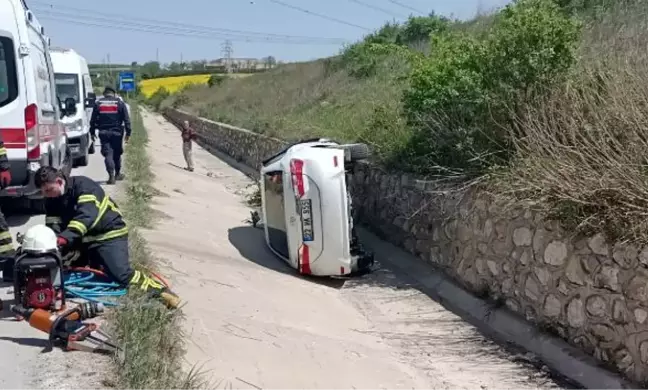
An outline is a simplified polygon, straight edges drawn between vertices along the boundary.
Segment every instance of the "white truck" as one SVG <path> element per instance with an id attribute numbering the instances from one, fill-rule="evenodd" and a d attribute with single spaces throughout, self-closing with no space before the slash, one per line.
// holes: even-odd
<path id="1" fill-rule="evenodd" d="M 3 139 L 9 163 L 12 178 L 10 186 L 0 191 L 0 199 L 3 206 L 15 199 L 22 201 L 17 207 L 25 206 L 30 209 L 41 211 L 43 206 L 42 196 L 33 181 L 35 172 L 42 166 L 51 166 L 70 174 L 72 164 L 65 129 L 61 122 L 62 110 L 56 94 L 55 81 L 50 52 L 50 39 L 45 34 L 45 30 L 23 0 L 0 0 L 0 135 Z"/>
<path id="2" fill-rule="evenodd" d="M 72 49 L 62 48 L 51 48 L 51 54 L 55 75 L 57 95 L 61 103 L 66 105 L 71 101 L 68 99 L 74 99 L 74 105 L 70 104 L 70 112 L 66 112 L 61 119 L 66 128 L 69 146 L 75 165 L 84 166 L 88 165 L 89 154 L 94 153 L 94 146 L 89 133 L 90 123 L 95 96 L 89 70 L 86 59 Z"/>

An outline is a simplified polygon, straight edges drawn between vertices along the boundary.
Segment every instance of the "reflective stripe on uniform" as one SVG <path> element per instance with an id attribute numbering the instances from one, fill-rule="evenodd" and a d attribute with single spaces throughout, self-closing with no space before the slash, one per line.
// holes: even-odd
<path id="1" fill-rule="evenodd" d="M 12 236 L 10 232 L 9 231 L 5 231 L 0 233 L 0 241 L 5 240 L 12 240 Z"/>
<path id="2" fill-rule="evenodd" d="M 62 222 L 62 220 L 60 217 L 52 216 L 46 216 L 45 221 L 46 224 L 58 224 Z"/>
<path id="3" fill-rule="evenodd" d="M 139 280 L 141 277 L 141 272 L 136 270 L 131 278 L 130 282 L 131 284 L 135 284 L 139 282 Z"/>
<path id="4" fill-rule="evenodd" d="M 107 232 L 99 235 L 91 236 L 85 236 L 82 240 L 82 242 L 88 243 L 90 242 L 103 241 L 115 238 L 121 237 L 128 234 L 128 227 L 125 227 Z"/>
<path id="5" fill-rule="evenodd" d="M 5 147 L 0 147 L 0 156 L 5 156 L 7 153 L 7 151 Z"/>
<path id="6" fill-rule="evenodd" d="M 8 244 L 0 245 L 0 253 L 3 253 L 10 252 L 14 250 L 13 244 L 9 243 L 11 244 Z"/>
<path id="7" fill-rule="evenodd" d="M 109 206 L 111 210 L 121 216 L 123 215 L 117 206 L 113 201 L 109 201 Z"/>
<path id="8" fill-rule="evenodd" d="M 77 198 L 77 202 L 80 203 L 87 203 L 94 202 L 97 207 L 99 207 L 99 202 L 96 196 L 94 195 L 88 194 L 84 194 L 86 195 L 81 195 Z"/>
<path id="9" fill-rule="evenodd" d="M 97 201 L 98 205 L 98 213 L 96 218 L 90 227 L 91 231 L 100 221 L 103 217 L 108 207 L 110 198 L 106 195 L 100 204 Z"/>
<path id="10" fill-rule="evenodd" d="M 77 230 L 81 235 L 85 235 L 86 234 L 88 230 L 84 224 L 78 221 L 74 220 L 73 220 L 69 222 L 67 228 Z"/>

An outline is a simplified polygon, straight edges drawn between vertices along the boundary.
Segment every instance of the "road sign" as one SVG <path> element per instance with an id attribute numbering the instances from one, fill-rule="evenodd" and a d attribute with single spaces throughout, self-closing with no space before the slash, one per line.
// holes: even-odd
<path id="1" fill-rule="evenodd" d="M 136 90 L 135 89 L 135 79 L 134 72 L 130 72 L 122 71 L 119 74 L 119 90 L 127 92 Z"/>

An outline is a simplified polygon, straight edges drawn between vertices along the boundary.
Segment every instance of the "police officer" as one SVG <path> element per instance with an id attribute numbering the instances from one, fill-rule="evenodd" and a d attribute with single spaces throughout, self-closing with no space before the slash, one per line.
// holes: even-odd
<path id="1" fill-rule="evenodd" d="M 11 235 L 8 224 L 3 213 L 0 210 L 0 263 L 2 263 L 3 269 L 3 280 L 7 282 L 11 282 L 13 278 L 13 269 L 12 265 L 15 254 Z M 11 181 L 10 165 L 7 156 L 7 151 L 0 136 L 0 190 L 4 189 L 10 185 Z"/>
<path id="2" fill-rule="evenodd" d="M 114 281 L 123 286 L 137 287 L 163 299 L 169 306 L 177 306 L 179 299 L 167 287 L 140 271 L 132 269 L 129 260 L 128 228 L 117 205 L 94 180 L 84 176 L 69 177 L 59 170 L 49 166 L 43 166 L 35 173 L 35 184 L 41 191 L 45 199 L 46 223 L 58 236 L 57 243 L 62 252 L 72 249 L 80 251 L 83 264 L 74 265 L 89 265 L 93 268 L 101 269 Z"/>
<path id="3" fill-rule="evenodd" d="M 109 176 L 108 184 L 114 184 L 116 180 L 122 180 L 124 177 L 121 171 L 121 156 L 123 152 L 123 145 L 124 141 L 127 143 L 131 134 L 131 125 L 128 110 L 125 103 L 120 99 L 115 96 L 115 91 L 112 87 L 108 86 L 104 89 L 103 97 L 97 100 L 92 113 L 90 131 L 94 142 L 96 129 L 99 131 L 99 137 L 101 144 L 101 154 L 104 156 L 106 169 Z M 126 136 L 124 140 L 124 129 Z"/>

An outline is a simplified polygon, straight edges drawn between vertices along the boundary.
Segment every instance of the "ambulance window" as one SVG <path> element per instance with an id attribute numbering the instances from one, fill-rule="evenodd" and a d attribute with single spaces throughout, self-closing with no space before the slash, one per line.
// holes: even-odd
<path id="1" fill-rule="evenodd" d="M 10 38 L 0 36 L 0 107 L 5 106 L 17 98 L 18 94 L 17 72 L 16 71 L 15 55 L 13 42 Z"/>
<path id="2" fill-rule="evenodd" d="M 79 76 L 76 74 L 56 73 L 55 77 L 57 93 L 58 96 L 63 103 L 67 98 L 73 98 L 77 103 L 81 101 L 79 95 Z"/>
<path id="3" fill-rule="evenodd" d="M 284 207 L 284 195 L 281 170 L 276 172 L 269 172 L 264 175 L 264 183 L 265 191 L 264 195 L 265 205 L 265 221 L 268 232 L 270 246 L 278 253 L 285 258 L 289 258 L 287 237 L 286 218 Z"/>

